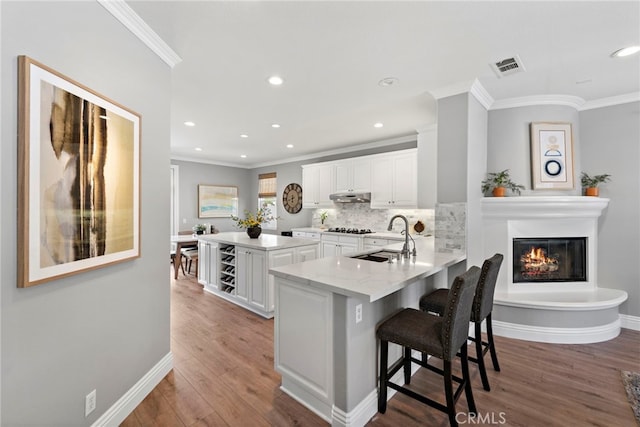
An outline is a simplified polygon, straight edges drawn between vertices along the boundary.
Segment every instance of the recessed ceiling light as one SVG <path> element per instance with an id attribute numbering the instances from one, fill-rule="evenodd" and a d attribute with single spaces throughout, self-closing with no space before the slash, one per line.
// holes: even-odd
<path id="1" fill-rule="evenodd" d="M 202 148 L 198 147 L 197 148 L 196 146 L 195 151 L 202 151 Z"/>
<path id="2" fill-rule="evenodd" d="M 243 154 L 239 156 L 242 158 L 246 158 L 248 156 L 244 154 Z"/>
<path id="3" fill-rule="evenodd" d="M 378 122 L 373 125 L 376 128 L 382 128 L 384 126 L 383 123 Z"/>
<path id="4" fill-rule="evenodd" d="M 243 138 L 248 138 L 248 135 L 246 134 L 241 134 L 240 137 Z"/>
<path id="5" fill-rule="evenodd" d="M 616 51 L 611 54 L 612 57 L 623 57 L 632 55 L 636 53 L 640 52 L 640 46 L 636 45 L 637 46 L 631 46 L 620 49 Z"/>
<path id="6" fill-rule="evenodd" d="M 295 146 L 293 144 L 289 144 L 285 146 L 288 148 L 292 148 Z"/>
<path id="7" fill-rule="evenodd" d="M 399 81 L 399 79 L 394 77 L 386 77 L 388 78 L 384 78 L 379 81 L 378 84 L 380 86 L 386 87 L 387 86 L 391 86 L 398 83 Z"/>
<path id="8" fill-rule="evenodd" d="M 280 128 L 280 124 L 275 123 L 270 126 L 273 128 Z"/>
<path id="9" fill-rule="evenodd" d="M 185 121 L 184 124 L 186 126 L 192 127 L 195 126 L 195 123 L 191 121 Z"/>
<path id="10" fill-rule="evenodd" d="M 277 76 L 272 76 L 270 77 L 269 77 L 268 81 L 271 85 L 278 86 L 283 84 L 283 80 L 281 77 Z"/>

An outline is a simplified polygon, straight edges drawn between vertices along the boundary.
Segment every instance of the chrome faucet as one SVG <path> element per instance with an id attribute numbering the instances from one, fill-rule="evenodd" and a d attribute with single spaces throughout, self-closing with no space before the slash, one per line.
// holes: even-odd
<path id="1" fill-rule="evenodd" d="M 405 242 L 401 251 L 401 255 L 406 259 L 410 259 L 409 242 L 410 237 L 409 232 L 409 223 L 406 217 L 398 214 L 393 216 L 390 220 L 387 230 L 388 231 L 392 230 L 393 223 L 396 218 L 401 218 L 405 224 L 405 228 L 404 232 L 405 236 Z M 415 246 L 415 240 L 412 253 L 413 256 L 416 256 L 417 254 Z"/>

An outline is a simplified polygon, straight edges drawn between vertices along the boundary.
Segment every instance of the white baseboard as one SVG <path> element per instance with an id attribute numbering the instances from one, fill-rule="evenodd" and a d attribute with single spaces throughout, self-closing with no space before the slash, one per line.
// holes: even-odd
<path id="1" fill-rule="evenodd" d="M 516 324 L 492 320 L 494 335 L 530 341 L 550 343 L 575 344 L 581 344 L 601 342 L 609 340 L 618 336 L 620 332 L 621 321 L 617 320 L 608 324 L 596 327 L 574 328 L 559 328 L 535 326 Z"/>
<path id="2" fill-rule="evenodd" d="M 97 420 L 92 425 L 92 427 L 118 427 L 133 411 L 173 368 L 173 357 L 170 351 L 130 389 L 119 399 Z"/>
<path id="3" fill-rule="evenodd" d="M 640 331 L 640 317 L 621 314 L 620 315 L 621 327 L 638 331 Z"/>

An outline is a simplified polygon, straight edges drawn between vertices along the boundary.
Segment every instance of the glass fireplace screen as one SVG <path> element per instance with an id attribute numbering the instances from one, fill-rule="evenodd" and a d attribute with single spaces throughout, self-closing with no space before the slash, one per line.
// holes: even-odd
<path id="1" fill-rule="evenodd" d="M 587 270 L 586 237 L 576 238 L 517 238 L 513 239 L 513 283 L 568 282 L 580 282 L 587 281 Z"/>

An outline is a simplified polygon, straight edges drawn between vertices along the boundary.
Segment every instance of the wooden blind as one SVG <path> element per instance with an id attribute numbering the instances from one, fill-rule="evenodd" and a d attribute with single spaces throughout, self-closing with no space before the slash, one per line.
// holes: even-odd
<path id="1" fill-rule="evenodd" d="M 276 172 L 271 173 L 259 174 L 259 180 L 258 197 L 262 198 L 271 197 L 276 197 L 277 185 L 276 176 Z"/>

